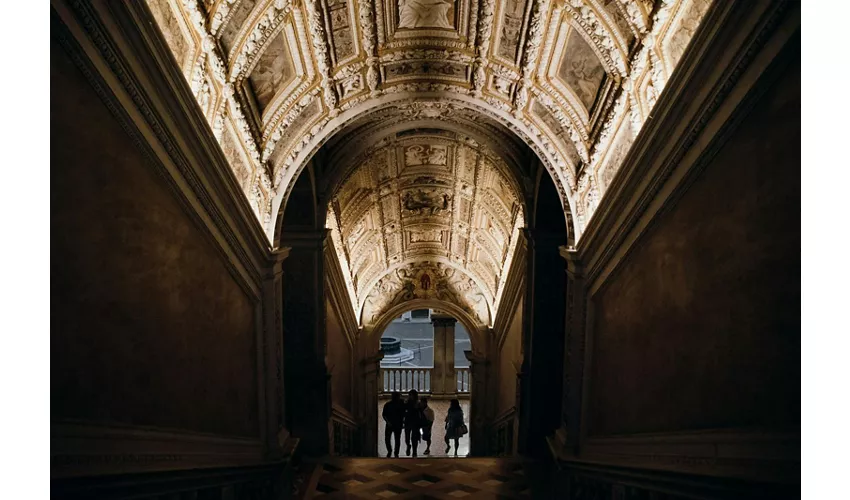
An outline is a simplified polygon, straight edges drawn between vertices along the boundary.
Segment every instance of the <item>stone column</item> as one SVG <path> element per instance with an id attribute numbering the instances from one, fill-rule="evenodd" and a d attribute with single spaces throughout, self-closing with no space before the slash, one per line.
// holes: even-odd
<path id="1" fill-rule="evenodd" d="M 450 317 L 432 316 L 432 323 L 434 327 L 434 368 L 432 372 L 431 391 L 433 395 L 455 395 L 457 391 L 455 368 L 455 348 L 454 335 L 456 319 Z"/>
<path id="2" fill-rule="evenodd" d="M 528 262 L 526 299 L 524 304 L 523 357 L 521 376 L 519 447 L 520 453 L 535 456 L 542 456 L 548 453 L 546 439 L 560 427 L 563 366 L 565 305 L 565 287 L 564 262 L 559 253 L 559 246 L 563 243 L 564 235 L 536 230 L 526 230 L 525 235 L 528 242 Z"/>
<path id="3" fill-rule="evenodd" d="M 282 241 L 291 248 L 289 255 L 283 266 L 288 285 L 284 288 L 284 313 L 283 317 L 286 396 L 286 416 L 287 426 L 292 435 L 300 439 L 299 446 L 306 455 L 321 456 L 329 452 L 328 421 L 331 415 L 327 391 L 328 375 L 325 360 L 326 354 L 324 276 L 324 246 L 327 230 L 284 233 Z"/>
<path id="4" fill-rule="evenodd" d="M 586 333 L 585 317 L 585 291 L 584 268 L 576 252 L 561 246 L 560 253 L 567 263 L 566 326 L 564 357 L 564 374 L 562 406 L 562 427 L 556 434 L 556 441 L 562 448 L 562 452 L 567 455 L 575 455 L 578 451 L 582 419 L 582 403 L 584 379 Z"/>
<path id="5" fill-rule="evenodd" d="M 470 431 L 470 456 L 488 456 L 490 441 L 490 421 L 489 402 L 492 398 L 488 397 L 489 360 L 484 355 L 476 354 L 469 350 L 465 350 L 464 353 L 470 365 L 470 413 L 467 418 Z"/>
<path id="6" fill-rule="evenodd" d="M 363 456 L 377 456 L 378 450 L 378 439 L 383 437 L 377 435 L 379 422 L 378 397 L 380 390 L 380 362 L 383 357 L 383 353 L 379 351 L 363 358 L 358 365 L 362 383 L 358 384 L 359 388 L 360 414 L 358 415 L 361 425 L 360 429 L 361 433 L 361 452 Z"/>
<path id="7" fill-rule="evenodd" d="M 286 418 L 284 373 L 282 312 L 283 304 L 283 262 L 289 255 L 289 248 L 284 247 L 273 252 L 271 261 L 263 281 L 263 329 L 265 350 L 264 354 L 265 368 L 266 410 L 267 434 L 266 445 L 270 458 L 279 458 L 289 437 L 289 431 L 286 426 Z"/>

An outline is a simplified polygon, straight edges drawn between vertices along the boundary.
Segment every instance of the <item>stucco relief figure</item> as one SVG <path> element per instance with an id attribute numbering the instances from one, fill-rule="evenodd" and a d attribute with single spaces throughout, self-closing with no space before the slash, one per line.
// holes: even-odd
<path id="1" fill-rule="evenodd" d="M 448 17 L 448 10 L 454 6 L 452 0 L 399 0 L 398 10 L 399 14 L 399 22 L 398 27 L 411 29 L 418 28 L 438 28 L 453 29 Z"/>
<path id="2" fill-rule="evenodd" d="M 414 192 L 406 191 L 402 199 L 404 209 L 416 215 L 430 214 L 431 215 L 438 215 L 448 209 L 450 198 L 448 194 L 443 194 L 440 197 L 434 196 L 421 190 Z"/>
<path id="3" fill-rule="evenodd" d="M 446 165 L 447 161 L 447 150 L 445 146 L 427 145 L 415 145 L 408 147 L 405 151 L 405 162 L 407 166 L 429 165 Z"/>

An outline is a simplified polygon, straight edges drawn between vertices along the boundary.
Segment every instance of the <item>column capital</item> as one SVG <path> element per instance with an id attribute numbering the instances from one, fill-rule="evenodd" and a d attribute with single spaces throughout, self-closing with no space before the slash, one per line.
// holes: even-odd
<path id="1" fill-rule="evenodd" d="M 471 367 L 478 366 L 485 366 L 490 363 L 489 359 L 484 355 L 475 352 L 471 350 L 463 350 L 464 354 L 467 359 L 470 363 Z"/>
<path id="2" fill-rule="evenodd" d="M 457 322 L 456 318 L 448 317 L 432 317 L 432 325 L 435 327 L 454 327 Z"/>
<path id="3" fill-rule="evenodd" d="M 268 266 L 266 274 L 266 279 L 277 280 L 283 273 L 283 263 L 290 254 L 291 247 L 277 247 L 279 248 L 272 249 L 268 255 Z"/>
<path id="4" fill-rule="evenodd" d="M 584 268 L 577 252 L 574 247 L 560 246 L 559 248 L 559 252 L 562 258 L 566 261 L 567 265 L 566 271 L 570 278 L 577 279 L 583 277 L 584 273 Z"/>

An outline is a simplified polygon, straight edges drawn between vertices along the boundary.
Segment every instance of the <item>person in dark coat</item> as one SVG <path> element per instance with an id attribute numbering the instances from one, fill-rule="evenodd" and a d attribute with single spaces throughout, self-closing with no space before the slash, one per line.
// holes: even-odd
<path id="1" fill-rule="evenodd" d="M 411 454 L 411 446 L 413 453 L 413 457 L 417 457 L 418 451 L 418 447 L 421 437 L 422 415 L 418 399 L 418 393 L 415 389 L 408 392 L 408 398 L 405 405 L 404 424 L 405 442 L 407 446 L 406 453 L 409 457 Z"/>
<path id="2" fill-rule="evenodd" d="M 420 407 L 422 414 L 422 438 L 426 444 L 426 448 L 424 452 L 425 455 L 430 455 L 430 450 L 431 442 L 432 428 L 435 417 L 433 409 L 428 406 L 428 398 L 423 397 L 420 402 Z"/>
<path id="3" fill-rule="evenodd" d="M 455 454 L 457 457 L 459 445 L 459 438 L 463 436 L 466 432 L 464 421 L 464 415 L 457 399 L 452 399 L 447 414 L 445 421 L 445 425 L 446 431 L 444 439 L 446 443 L 446 454 L 451 451 L 450 439 L 453 439 L 455 443 Z"/>
<path id="4" fill-rule="evenodd" d="M 391 445 L 391 436 L 395 435 L 395 442 L 394 453 L 395 457 L 399 457 L 400 444 L 405 412 L 405 403 L 401 400 L 401 396 L 399 392 L 393 392 L 390 400 L 383 406 L 382 416 L 385 422 L 385 443 L 387 451 L 387 457 L 389 458 L 393 449 Z"/>

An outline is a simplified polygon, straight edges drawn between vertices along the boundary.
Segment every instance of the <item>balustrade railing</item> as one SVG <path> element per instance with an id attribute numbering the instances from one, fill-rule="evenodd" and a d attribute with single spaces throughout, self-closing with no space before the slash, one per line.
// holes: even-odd
<path id="1" fill-rule="evenodd" d="M 470 381 L 470 373 L 469 368 L 456 367 L 455 370 L 456 375 L 457 391 L 460 394 L 469 394 L 471 386 Z"/>
<path id="2" fill-rule="evenodd" d="M 331 439 L 331 448 L 333 456 L 358 456 L 360 450 L 359 443 L 360 439 L 358 426 L 353 416 L 346 411 L 334 405 L 332 408 L 331 419 L 332 432 L 330 437 Z"/>
<path id="3" fill-rule="evenodd" d="M 431 393 L 431 378 L 432 368 L 424 368 L 418 367 L 412 368 L 390 367 L 381 368 L 382 393 L 390 393 L 396 391 L 403 393 L 407 392 L 413 389 L 420 393 Z"/>
<path id="4" fill-rule="evenodd" d="M 494 456 L 509 456 L 514 454 L 514 434 L 516 414 L 516 408 L 512 407 L 496 417 L 493 422 L 491 436 L 491 454 Z"/>

